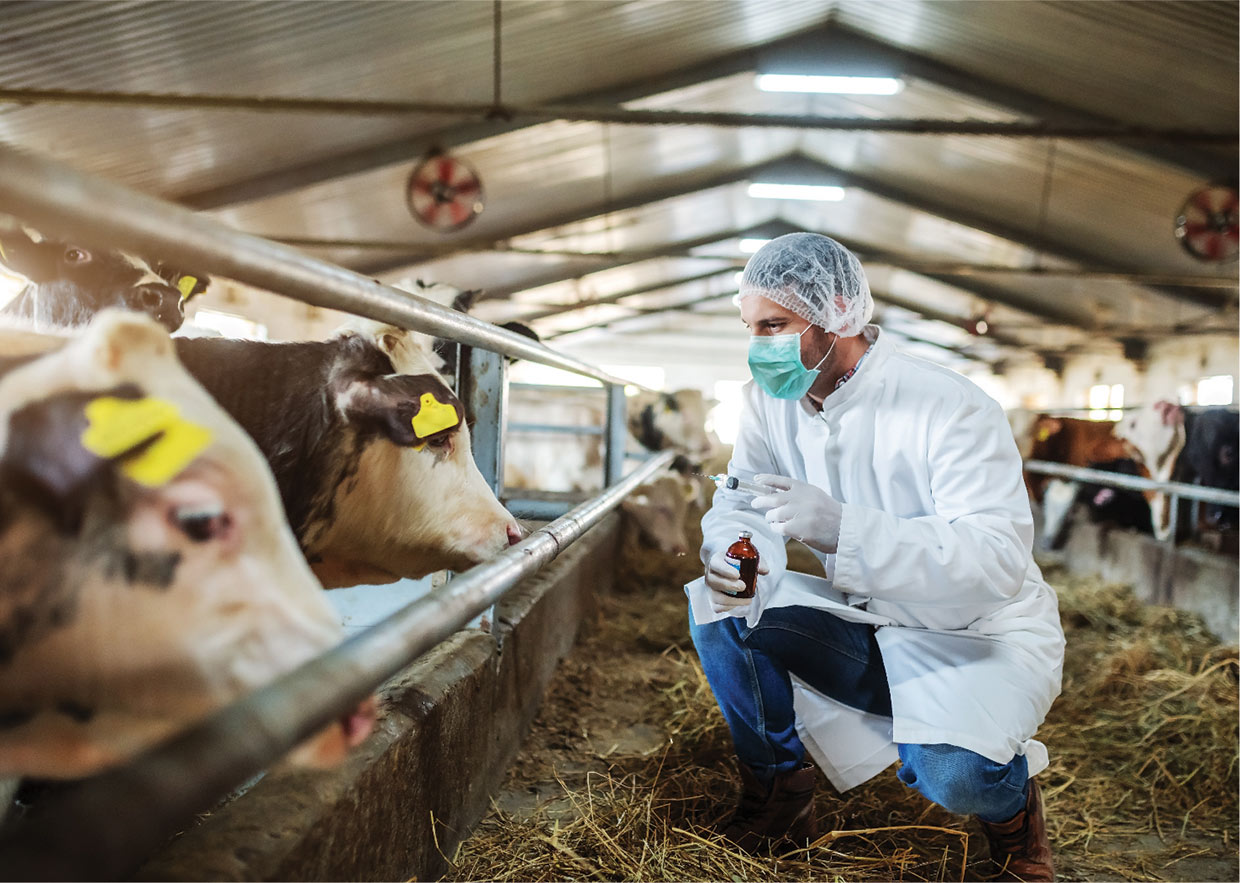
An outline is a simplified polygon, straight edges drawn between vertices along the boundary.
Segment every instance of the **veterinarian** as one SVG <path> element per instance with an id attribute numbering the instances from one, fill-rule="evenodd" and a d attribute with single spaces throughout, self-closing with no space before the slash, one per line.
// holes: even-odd
<path id="1" fill-rule="evenodd" d="M 822 234 L 796 233 L 773 239 L 752 256 L 743 273 L 737 303 L 751 336 L 748 361 L 752 372 L 728 473 L 772 488 L 762 496 L 720 489 L 703 521 L 705 577 L 689 585 L 692 636 L 712 690 L 731 730 L 742 784 L 739 807 L 721 831 L 744 850 L 757 851 L 816 837 L 812 803 L 817 765 L 840 792 L 862 784 L 900 759 L 899 780 L 953 813 L 978 816 L 1004 880 L 1052 880 L 1052 860 L 1036 776 L 1048 763 L 1047 749 L 1033 737 L 1061 687 L 1064 642 L 1055 596 L 1031 558 L 1033 525 L 1017 450 L 1002 408 L 962 375 L 901 352 L 870 320 L 874 301 L 858 258 Z M 724 553 L 741 531 L 750 531 L 762 558 L 754 600 L 732 597 L 743 586 Z M 823 578 L 786 571 L 788 539 L 808 545 L 823 566 Z"/>

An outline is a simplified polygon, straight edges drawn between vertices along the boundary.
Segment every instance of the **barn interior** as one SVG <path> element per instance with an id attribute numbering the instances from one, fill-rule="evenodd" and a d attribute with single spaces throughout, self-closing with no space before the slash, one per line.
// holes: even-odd
<path id="1" fill-rule="evenodd" d="M 629 383 L 628 393 L 700 391 L 716 456 L 695 471 L 722 472 L 739 423 L 749 335 L 733 300 L 747 257 L 769 239 L 797 230 L 828 234 L 861 258 L 876 304 L 874 321 L 905 351 L 964 375 L 1004 407 L 1017 437 L 1041 417 L 1110 426 L 1161 401 L 1189 414 L 1236 410 L 1240 361 L 1237 306 L 1238 10 L 1235 0 L 966 0 L 479 0 L 245 2 L 11 2 L 0 5 L 0 144 L 136 191 L 444 306 L 469 290 L 469 315 L 493 324 L 520 323 L 550 348 Z M 822 839 L 798 854 L 757 858 L 730 850 L 707 832 L 733 796 L 727 734 L 689 642 L 681 585 L 701 574 L 695 545 L 710 487 L 695 479 L 698 494 L 678 515 L 688 554 L 661 550 L 629 513 L 607 517 L 546 571 L 521 583 L 490 621 L 522 624 L 502 644 L 475 621 L 384 687 L 392 708 L 378 743 L 334 773 L 272 773 L 125 872 L 143 879 L 983 879 L 986 846 L 969 822 L 915 800 L 890 772 L 864 789 L 819 798 Z M 1208 502 L 1182 497 L 1169 536 L 1095 521 L 1078 504 L 1057 543 L 1040 524 L 1036 553 L 1059 597 L 1069 647 L 1062 694 L 1042 731 L 1053 758 L 1043 788 L 1061 876 L 1083 879 L 1237 879 L 1237 522 L 1207 523 Z M 536 526 L 597 495 L 644 460 L 607 461 L 604 387 L 597 379 L 527 359 L 505 366 L 511 410 L 495 445 L 511 468 L 489 473 L 502 502 Z M 350 315 L 212 269 L 208 290 L 186 301 L 184 333 L 273 341 L 323 340 Z M 444 583 L 444 576 L 332 592 L 348 634 L 358 634 Z M 0 308 L 28 282 L 0 264 Z M 1147 467 L 1137 479 L 1175 480 Z"/>

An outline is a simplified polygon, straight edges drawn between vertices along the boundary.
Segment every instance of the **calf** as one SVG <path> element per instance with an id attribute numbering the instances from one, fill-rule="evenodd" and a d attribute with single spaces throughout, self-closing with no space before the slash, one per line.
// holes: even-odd
<path id="1" fill-rule="evenodd" d="M 32 321 L 36 327 L 69 327 L 87 324 L 93 316 L 105 308 L 114 307 L 147 313 L 169 331 L 176 331 L 184 320 L 184 302 L 205 290 L 209 280 L 204 276 L 193 276 L 117 251 L 90 249 L 68 242 L 46 238 L 28 229 L 0 226 L 0 260 L 5 266 L 29 280 L 29 284 L 0 312 Z"/>
<path id="2" fill-rule="evenodd" d="M 700 501 L 699 486 L 691 479 L 673 473 L 665 475 L 641 485 L 622 501 L 621 507 L 626 519 L 647 547 L 653 548 L 665 555 L 680 557 L 689 553 L 689 545 L 686 529 L 691 504 Z"/>
<path id="3" fill-rule="evenodd" d="M 522 537 L 516 522 L 495 497 L 474 463 L 462 405 L 436 371 L 416 334 L 368 320 L 354 320 L 329 341 L 274 343 L 206 338 L 176 340 L 177 351 L 187 368 L 256 441 L 273 470 L 291 527 L 324 587 L 391 582 L 403 577 L 418 578 L 443 569 L 464 570 L 487 559 Z"/>
<path id="4" fill-rule="evenodd" d="M 167 333 L 146 317 L 107 311 L 69 344 L 39 356 L 31 346 L 5 360 L 0 378 L 0 777 L 78 778 L 126 760 L 218 708 L 335 645 L 342 631 L 284 521 L 272 476 L 254 444 L 179 365 Z M 318 765 L 333 763 L 368 733 L 375 717 L 374 702 L 368 702 L 295 751 L 293 760 Z"/>

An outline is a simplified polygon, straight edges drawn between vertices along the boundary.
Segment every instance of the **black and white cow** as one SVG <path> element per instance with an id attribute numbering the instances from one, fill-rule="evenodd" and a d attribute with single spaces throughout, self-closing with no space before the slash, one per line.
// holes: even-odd
<path id="1" fill-rule="evenodd" d="M 33 321 L 36 327 L 50 328 L 86 325 L 95 314 L 106 308 L 118 308 L 147 313 L 170 332 L 179 329 L 184 319 L 184 302 L 206 290 L 209 281 L 206 276 L 182 273 L 162 264 L 153 264 L 136 256 L 113 250 L 90 249 L 68 242 L 44 237 L 28 228 L 0 224 L 0 263 L 29 280 L 29 284 L 0 312 Z"/>

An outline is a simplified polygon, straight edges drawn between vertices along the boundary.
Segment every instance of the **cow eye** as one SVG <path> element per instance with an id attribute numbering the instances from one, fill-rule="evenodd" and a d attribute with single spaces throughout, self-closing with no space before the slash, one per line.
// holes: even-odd
<path id="1" fill-rule="evenodd" d="M 75 247 L 71 247 L 65 250 L 64 257 L 65 261 L 70 264 L 83 264 L 88 263 L 91 259 L 91 254 L 87 251 L 83 249 Z"/>
<path id="2" fill-rule="evenodd" d="M 173 524 L 191 541 L 199 543 L 223 537 L 231 527 L 231 517 L 221 507 L 184 506 L 173 510 L 171 517 Z"/>
<path id="3" fill-rule="evenodd" d="M 426 440 L 426 444 L 431 448 L 441 450 L 450 448 L 452 440 L 450 435 L 445 434 L 430 437 Z"/>

